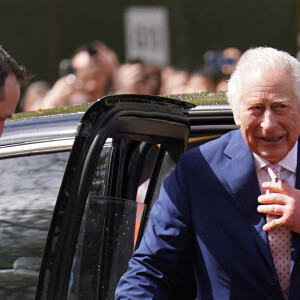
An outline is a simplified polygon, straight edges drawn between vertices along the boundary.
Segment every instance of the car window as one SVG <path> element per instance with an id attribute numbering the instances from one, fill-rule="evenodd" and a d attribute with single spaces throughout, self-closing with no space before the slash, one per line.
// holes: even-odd
<path id="1" fill-rule="evenodd" d="M 34 299 L 41 260 L 54 207 L 61 182 L 69 155 L 68 152 L 48 153 L 26 156 L 7 158 L 0 160 L 0 176 L 1 180 L 0 187 L 0 262 L 0 299 Z"/>
<path id="2" fill-rule="evenodd" d="M 107 208 L 110 212 L 110 215 L 118 215 L 117 209 L 118 203 L 111 205 L 111 201 L 107 200 L 102 201 L 99 206 L 99 199 L 109 199 L 105 196 L 108 189 L 108 180 L 113 167 L 113 153 L 113 147 L 106 145 L 102 150 L 99 159 L 94 162 L 97 166 L 94 174 L 82 220 L 78 237 L 72 270 L 70 277 L 68 299 L 97 299 L 98 289 L 98 279 L 96 276 L 98 273 L 100 256 L 99 251 L 105 232 L 114 228 L 116 224 L 108 217 Z M 95 282 L 95 286 L 89 284 L 91 281 Z M 106 223 L 112 221 L 109 227 Z M 88 296 L 93 295 L 93 297 Z"/>
<path id="3" fill-rule="evenodd" d="M 144 202 L 149 186 L 150 178 L 156 161 L 159 155 L 160 145 L 145 143 L 137 143 L 133 144 L 129 141 L 115 141 L 113 147 L 103 149 L 99 159 L 88 197 L 77 242 L 70 283 L 69 299 L 114 299 L 114 291 L 121 275 L 126 271 L 128 262 L 135 248 L 142 217 L 146 209 Z M 161 183 L 170 173 L 174 168 L 176 164 L 167 152 L 162 151 L 159 175 L 153 183 L 151 195 L 148 206 L 151 207 L 156 199 Z M 118 174 L 114 174 L 113 163 L 117 161 L 117 157 L 127 157 L 123 160 L 118 160 Z M 120 191 L 116 194 L 110 195 L 110 185 L 114 186 L 114 190 Z M 121 185 L 120 189 L 115 185 Z"/>

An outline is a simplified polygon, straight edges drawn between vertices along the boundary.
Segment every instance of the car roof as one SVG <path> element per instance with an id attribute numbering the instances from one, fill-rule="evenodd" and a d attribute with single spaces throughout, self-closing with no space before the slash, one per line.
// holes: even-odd
<path id="1" fill-rule="evenodd" d="M 46 152 L 61 151 L 70 150 L 73 144 L 78 125 L 84 113 L 90 105 L 82 105 L 78 106 L 62 107 L 53 109 L 31 112 L 26 112 L 13 114 L 11 118 L 6 121 L 2 137 L 0 139 L 0 158 L 7 157 Z"/>
<path id="2" fill-rule="evenodd" d="M 0 140 L 0 146 L 6 146 L 9 144 L 16 144 L 30 142 L 35 142 L 49 140 L 69 138 L 74 138 L 75 136 L 77 126 L 83 116 L 83 112 L 78 113 L 65 114 L 57 115 L 53 115 L 29 118 L 19 119 L 13 119 L 6 122 L 4 131 L 2 136 Z"/>
<path id="3" fill-rule="evenodd" d="M 0 157 L 11 155 L 15 150 L 20 156 L 20 148 L 24 153 L 34 152 L 30 145 L 36 145 L 40 143 L 39 149 L 46 147 L 49 151 L 52 149 L 71 149 L 79 122 L 86 111 L 94 103 L 85 103 L 87 104 L 61 107 L 13 114 L 11 118 L 6 121 L 4 131 L 0 141 Z M 192 132 L 199 129 L 199 124 L 203 124 L 203 119 L 205 119 L 205 124 L 209 124 L 217 115 L 230 119 L 228 123 L 232 124 L 232 114 L 224 93 L 198 93 L 194 94 L 171 95 L 167 97 L 197 105 L 188 111 L 188 118 L 190 119 Z M 221 121 L 217 126 L 227 126 L 227 120 L 224 125 Z M 9 149 L 9 147 L 14 147 L 14 149 Z"/>

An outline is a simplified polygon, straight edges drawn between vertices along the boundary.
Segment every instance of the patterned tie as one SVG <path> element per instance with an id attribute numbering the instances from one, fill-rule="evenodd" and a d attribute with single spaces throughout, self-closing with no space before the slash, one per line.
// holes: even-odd
<path id="1" fill-rule="evenodd" d="M 280 227 L 268 232 L 268 236 L 269 244 L 272 254 L 275 267 L 282 291 L 286 300 L 288 299 L 290 283 L 290 274 L 291 252 L 291 244 L 292 240 L 291 231 L 284 227 Z M 281 168 L 278 164 L 271 164 L 267 166 L 267 170 L 273 182 L 282 182 L 280 174 Z M 267 215 L 267 223 L 279 217 L 275 215 Z"/>

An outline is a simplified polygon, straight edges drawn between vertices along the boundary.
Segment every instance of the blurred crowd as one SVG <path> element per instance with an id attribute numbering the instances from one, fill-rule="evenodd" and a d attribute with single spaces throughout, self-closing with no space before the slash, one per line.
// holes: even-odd
<path id="1" fill-rule="evenodd" d="M 106 95 L 115 94 L 132 94 L 167 95 L 174 94 L 204 92 L 218 92 L 227 90 L 227 81 L 242 53 L 238 48 L 227 48 L 222 51 L 209 51 L 204 54 L 204 64 L 200 67 L 190 72 L 170 66 L 162 67 L 135 59 L 130 59 L 125 64 L 120 64 L 117 54 L 110 48 L 102 42 L 95 41 L 87 45 L 83 45 L 78 48 L 70 59 L 65 59 L 60 62 L 60 77 L 51 87 L 48 82 L 39 80 L 29 84 L 24 94 L 21 104 L 21 110 L 28 111 L 89 102 L 93 102 Z"/>

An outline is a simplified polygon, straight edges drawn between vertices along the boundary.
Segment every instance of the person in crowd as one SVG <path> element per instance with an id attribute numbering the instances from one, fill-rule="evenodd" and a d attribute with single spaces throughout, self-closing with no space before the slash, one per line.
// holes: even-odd
<path id="1" fill-rule="evenodd" d="M 80 88 L 78 86 L 78 80 L 76 80 L 76 76 L 74 74 L 70 74 L 65 76 L 58 79 L 47 93 L 43 99 L 40 104 L 40 109 L 45 109 L 64 106 L 71 105 L 77 105 L 85 103 L 92 102 L 92 101 L 88 94 Z"/>
<path id="2" fill-rule="evenodd" d="M 50 89 L 50 84 L 46 81 L 42 80 L 38 80 L 33 82 L 28 85 L 25 91 L 25 93 L 21 101 L 21 110 L 24 111 L 31 111 L 39 109 L 41 106 L 42 101 L 47 93 Z"/>
<path id="3" fill-rule="evenodd" d="M 17 63 L 10 55 L 9 53 L 5 51 L 0 44 L 0 137 L 3 131 L 5 120 L 9 117 L 15 112 L 20 96 L 20 86 L 26 83 L 29 78 L 25 68 Z"/>
<path id="4" fill-rule="evenodd" d="M 234 70 L 242 54 L 241 50 L 235 47 L 228 47 L 221 51 L 216 51 L 210 50 L 204 53 L 204 69 L 209 70 L 210 74 L 213 79 L 215 83 L 215 92 L 223 91 L 227 91 L 227 82 L 230 76 Z"/>
<path id="5" fill-rule="evenodd" d="M 145 70 L 146 68 L 145 73 L 146 73 L 145 77 L 147 93 L 150 95 L 159 95 L 160 90 L 161 86 L 161 69 L 158 65 L 151 63 L 147 64 L 146 63 Z"/>
<path id="6" fill-rule="evenodd" d="M 94 41 L 87 45 L 80 46 L 75 52 L 71 59 L 71 68 L 73 72 L 58 79 L 42 101 L 42 108 L 48 108 L 67 105 L 81 104 L 89 102 L 93 102 L 102 97 L 110 93 L 113 77 L 119 65 L 119 61 L 115 52 L 103 43 L 99 41 Z"/>
<path id="7" fill-rule="evenodd" d="M 198 70 L 200 71 L 193 72 L 189 77 L 186 83 L 187 91 L 188 93 L 209 92 L 214 92 L 215 90 L 215 84 L 214 79 L 209 73 L 204 70 Z"/>
<path id="8" fill-rule="evenodd" d="M 226 92 L 228 89 L 228 82 L 229 78 L 226 77 L 228 76 L 223 76 L 225 77 L 220 78 L 216 85 L 215 90 L 215 92 Z"/>
<path id="9" fill-rule="evenodd" d="M 113 94 L 147 94 L 148 90 L 146 80 L 146 69 L 145 65 L 142 61 L 129 59 L 126 63 L 121 65 L 117 71 L 114 77 L 114 83 Z"/>
<path id="10" fill-rule="evenodd" d="M 159 198 L 153 206 L 145 234 L 138 249 L 130 260 L 128 271 L 122 276 L 116 291 L 116 299 L 169 299 L 174 287 L 178 286 L 184 266 L 189 262 L 193 263 L 197 285 L 197 299 L 234 300 L 246 299 L 267 300 L 299 299 L 300 265 L 300 166 L 299 162 L 300 106 L 300 63 L 286 52 L 266 47 L 259 47 L 247 51 L 242 55 L 231 76 L 228 85 L 228 99 L 232 108 L 235 122 L 239 129 L 230 132 L 217 139 L 189 151 L 182 155 L 176 169 L 163 183 Z"/>
<path id="11" fill-rule="evenodd" d="M 235 47 L 228 47 L 230 48 L 225 48 L 222 52 L 222 54 L 224 62 L 221 67 L 221 70 L 224 75 L 230 76 L 233 72 L 242 54 L 241 50 Z"/>
<path id="12" fill-rule="evenodd" d="M 179 69 L 174 68 L 170 66 L 168 66 L 162 69 L 161 78 L 161 85 L 160 94 L 162 95 L 177 94 L 186 93 L 187 89 L 186 85 L 189 75 L 187 71 Z"/>
<path id="13" fill-rule="evenodd" d="M 113 77 L 119 66 L 119 61 L 115 52 L 103 43 L 99 41 L 93 41 L 91 44 L 82 46 L 83 47 L 78 48 L 71 60 L 78 86 L 78 88 L 88 94 L 92 102 L 110 93 Z"/>
<path id="14" fill-rule="evenodd" d="M 203 65 L 203 70 L 191 73 L 190 75 L 188 71 L 168 66 L 161 68 L 155 64 L 143 62 L 137 59 L 134 60 L 130 59 L 125 63 L 120 65 L 119 60 L 115 52 L 102 42 L 96 40 L 89 44 L 84 44 L 77 49 L 71 59 L 65 59 L 61 61 L 62 69 L 60 73 L 62 77 L 58 79 L 44 97 L 43 100 L 33 104 L 32 109 L 41 108 L 42 109 L 68 105 L 81 104 L 94 101 L 108 94 L 129 94 L 134 93 L 138 94 L 161 95 L 202 92 L 227 91 L 227 79 L 233 70 L 241 54 L 240 50 L 233 47 L 224 49 L 216 56 L 214 51 L 208 51 L 206 57 L 209 67 Z"/>
<path id="15" fill-rule="evenodd" d="M 227 85 L 229 79 L 231 74 L 232 74 L 242 54 L 241 50 L 235 47 L 231 47 L 224 49 L 222 52 L 223 62 L 220 68 L 221 72 L 221 74 L 218 79 L 215 90 L 217 92 L 226 92 L 228 88 Z"/>

